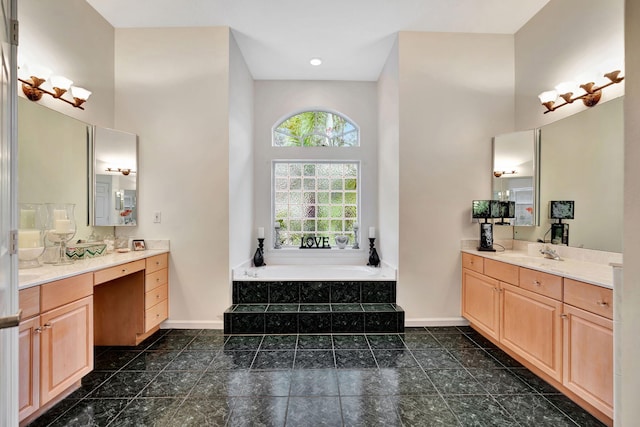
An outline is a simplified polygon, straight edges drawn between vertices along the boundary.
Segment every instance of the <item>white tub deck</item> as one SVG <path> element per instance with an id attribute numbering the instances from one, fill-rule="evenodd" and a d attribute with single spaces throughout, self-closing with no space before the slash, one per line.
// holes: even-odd
<path id="1" fill-rule="evenodd" d="M 233 270 L 233 280 L 236 281 L 396 281 L 396 270 L 392 268 L 385 266 L 377 268 L 373 267 L 358 265 L 268 265 L 261 267 L 242 267 Z"/>

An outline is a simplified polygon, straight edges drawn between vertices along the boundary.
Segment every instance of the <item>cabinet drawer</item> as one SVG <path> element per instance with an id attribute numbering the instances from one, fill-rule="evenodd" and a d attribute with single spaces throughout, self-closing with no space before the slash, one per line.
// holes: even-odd
<path id="1" fill-rule="evenodd" d="M 562 277 L 526 268 L 520 268 L 519 273 L 519 286 L 524 289 L 558 300 L 562 300 Z"/>
<path id="2" fill-rule="evenodd" d="M 168 283 L 168 269 L 162 269 L 155 272 L 146 275 L 145 280 L 145 291 L 148 292 L 159 286 L 163 285 Z"/>
<path id="3" fill-rule="evenodd" d="M 105 269 L 98 271 L 94 273 L 94 281 L 96 285 L 110 281 L 130 274 L 135 272 L 140 271 L 145 269 L 145 260 L 139 260 L 132 262 L 128 263 Z"/>
<path id="4" fill-rule="evenodd" d="M 50 310 L 91 295 L 93 294 L 93 277 L 92 273 L 88 273 L 79 275 L 45 284 L 41 286 L 41 313 Z"/>
<path id="5" fill-rule="evenodd" d="M 515 285 L 518 285 L 519 271 L 519 267 L 515 265 L 489 259 L 484 259 L 484 274 L 504 282 Z"/>
<path id="6" fill-rule="evenodd" d="M 467 253 L 462 253 L 462 268 L 466 268 L 479 273 L 484 273 L 484 258 L 479 256 Z"/>
<path id="7" fill-rule="evenodd" d="M 157 287 L 150 291 L 145 293 L 145 310 L 147 310 L 155 305 L 168 298 L 168 284 L 165 284 Z"/>
<path id="8" fill-rule="evenodd" d="M 153 328 L 158 325 L 163 321 L 167 319 L 168 315 L 168 300 L 166 299 L 150 308 L 145 311 L 145 332 L 147 332 Z"/>
<path id="9" fill-rule="evenodd" d="M 613 291 L 610 289 L 570 279 L 564 279 L 564 302 L 568 304 L 605 317 L 609 319 L 613 319 Z"/>
<path id="10" fill-rule="evenodd" d="M 168 267 L 168 253 L 164 253 L 159 255 L 153 256 L 146 259 L 146 273 L 152 273 L 161 269 L 164 269 Z"/>
<path id="11" fill-rule="evenodd" d="M 19 307 L 22 311 L 22 319 L 27 319 L 36 315 L 40 313 L 40 286 L 35 286 L 30 288 L 24 289 L 19 291 Z"/>

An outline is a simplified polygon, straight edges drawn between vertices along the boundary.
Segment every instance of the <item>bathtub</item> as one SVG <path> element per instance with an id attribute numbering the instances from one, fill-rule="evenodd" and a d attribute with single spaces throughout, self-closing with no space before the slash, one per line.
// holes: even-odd
<path id="1" fill-rule="evenodd" d="M 261 267 L 242 267 L 233 270 L 233 280 L 236 281 L 396 281 L 396 270 L 389 267 L 383 267 L 377 268 L 360 265 L 269 265 Z"/>

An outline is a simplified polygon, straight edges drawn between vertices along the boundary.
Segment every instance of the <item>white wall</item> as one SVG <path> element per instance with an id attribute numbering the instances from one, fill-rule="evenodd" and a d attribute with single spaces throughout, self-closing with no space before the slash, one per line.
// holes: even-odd
<path id="1" fill-rule="evenodd" d="M 229 234 L 229 158 L 229 81 L 230 41 L 228 27 L 211 28 L 117 29 L 115 40 L 115 83 L 116 127 L 139 135 L 139 217 L 137 229 L 118 230 L 123 233 L 134 233 L 139 239 L 171 239 L 169 316 L 171 325 L 222 327 L 222 313 L 230 303 Z M 158 224 L 152 222 L 154 212 L 162 212 L 162 222 Z"/>
<path id="2" fill-rule="evenodd" d="M 620 356 L 619 375 L 621 381 L 615 384 L 615 426 L 627 427 L 636 426 L 640 417 L 640 405 L 638 405 L 638 390 L 640 390 L 640 370 L 637 365 L 640 358 L 640 336 L 637 329 L 640 324 L 640 264 L 640 240 L 636 237 L 640 235 L 640 194 L 637 189 L 640 178 L 640 170 L 637 166 L 640 162 L 640 123 L 638 119 L 640 115 L 640 52 L 637 48 L 640 44 L 640 3 L 635 0 L 627 0 L 625 4 L 626 8 L 625 24 L 626 32 L 626 91 L 624 108 L 625 112 L 625 185 L 624 197 L 625 201 L 624 226 L 625 233 L 624 246 L 624 276 L 622 289 L 614 289 L 616 302 L 622 302 L 616 308 L 616 318 L 623 319 L 616 327 L 616 354 Z"/>
<path id="3" fill-rule="evenodd" d="M 229 63 L 229 208 L 229 259 L 231 268 L 246 261 L 250 256 L 253 243 L 252 234 L 254 220 L 253 185 L 254 181 L 253 158 L 253 80 L 242 55 L 231 32 L 230 40 Z"/>
<path id="4" fill-rule="evenodd" d="M 368 253 L 368 226 L 377 226 L 377 190 L 378 178 L 377 151 L 378 141 L 377 94 L 375 82 L 307 81 L 255 81 L 254 121 L 255 143 L 255 222 L 252 236 L 256 238 L 256 227 L 265 227 L 265 256 L 267 263 L 297 262 L 313 262 L 317 264 L 319 259 L 329 263 L 354 262 L 366 264 Z M 271 160 L 288 158 L 332 160 L 331 150 L 321 147 L 287 148 L 271 147 L 271 134 L 273 126 L 282 119 L 294 113 L 313 108 L 317 108 L 340 112 L 359 126 L 361 146 L 340 149 L 339 151 L 353 153 L 351 160 L 362 159 L 361 168 L 361 205 L 359 222 L 361 229 L 360 251 L 307 251 L 303 254 L 298 250 L 273 250 L 273 236 L 271 232 Z M 380 256 L 384 261 L 384 252 Z"/>
<path id="5" fill-rule="evenodd" d="M 597 70 L 599 65 L 608 60 L 616 60 L 622 65 L 624 60 L 624 0 L 552 0 L 515 34 L 516 96 L 516 114 L 515 123 L 518 130 L 532 129 L 587 109 L 581 102 L 562 107 L 552 113 L 544 114 L 545 108 L 541 105 L 537 96 L 543 91 L 551 90 L 559 83 L 570 80 L 575 80 L 584 73 Z M 604 89 L 601 102 L 623 95 L 625 82 Z"/>
<path id="6" fill-rule="evenodd" d="M 514 52 L 513 37 L 504 35 L 457 34 L 401 32 L 399 36 L 399 264 L 398 303 L 405 309 L 408 323 L 432 323 L 460 319 L 461 278 L 460 243 L 461 238 L 478 238 L 478 226 L 470 221 L 471 200 L 491 197 L 491 146 L 492 136 L 513 130 Z"/>
<path id="7" fill-rule="evenodd" d="M 380 228 L 379 247 L 386 263 L 397 268 L 399 261 L 399 142 L 400 135 L 399 122 L 399 55 L 397 39 L 378 79 L 378 131 L 379 135 L 378 158 L 379 177 L 378 182 L 378 212 Z"/>
<path id="8" fill-rule="evenodd" d="M 20 58 L 43 65 L 53 70 L 54 74 L 62 75 L 74 81 L 74 85 L 86 88 L 93 93 L 84 106 L 84 111 L 73 107 L 48 95 L 44 95 L 38 103 L 88 123 L 113 128 L 114 112 L 114 30 L 85 0 L 59 0 L 53 1 L 31 0 L 19 0 L 18 5 L 18 17 L 20 28 L 18 53 Z M 20 89 L 18 95 L 23 96 Z"/>

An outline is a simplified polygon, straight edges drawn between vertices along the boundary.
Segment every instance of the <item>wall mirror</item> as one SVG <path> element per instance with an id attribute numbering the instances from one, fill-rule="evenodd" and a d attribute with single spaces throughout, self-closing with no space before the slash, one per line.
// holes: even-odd
<path id="1" fill-rule="evenodd" d="M 624 161 L 623 116 L 623 98 L 620 97 L 550 124 L 541 127 L 540 194 L 541 223 L 532 235 L 527 235 L 526 230 L 515 228 L 515 236 L 526 240 L 551 239 L 548 231 L 555 220 L 549 219 L 549 202 L 553 200 L 571 200 L 575 202 L 574 219 L 563 221 L 569 224 L 569 246 L 615 252 L 622 252 L 623 232 L 623 183 Z"/>
<path id="2" fill-rule="evenodd" d="M 92 233 L 88 226 L 88 187 L 87 183 L 88 165 L 87 135 L 89 127 L 83 122 L 23 98 L 19 97 L 17 102 L 18 116 L 18 203 L 74 203 L 77 228 L 76 238 L 85 238 Z"/>
<path id="3" fill-rule="evenodd" d="M 508 220 L 509 224 L 520 226 L 533 226 L 539 224 L 539 190 L 537 170 L 538 169 L 539 139 L 540 132 L 536 130 L 523 131 L 500 135 L 493 138 L 493 161 L 492 198 L 496 200 L 515 202 L 515 218 Z"/>
<path id="4" fill-rule="evenodd" d="M 91 225 L 100 226 L 137 226 L 137 172 L 138 168 L 137 143 L 137 135 L 117 130 L 94 126 L 91 130 L 90 144 L 92 155 L 92 165 L 91 183 L 92 191 L 89 208 Z"/>

